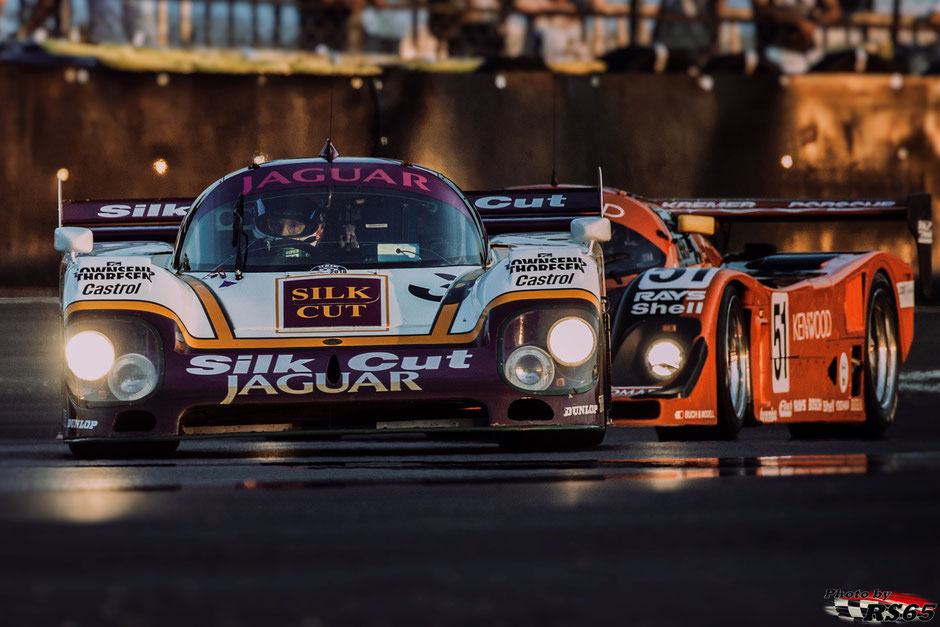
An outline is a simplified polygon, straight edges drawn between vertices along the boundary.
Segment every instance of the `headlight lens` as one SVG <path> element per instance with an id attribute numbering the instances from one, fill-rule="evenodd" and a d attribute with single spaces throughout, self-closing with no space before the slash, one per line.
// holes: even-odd
<path id="1" fill-rule="evenodd" d="M 596 339 L 594 331 L 586 321 L 580 318 L 568 317 L 557 322 L 553 325 L 548 334 L 547 342 L 550 353 L 559 363 L 568 366 L 577 366 L 588 360 L 594 353 L 596 346 Z"/>
<path id="2" fill-rule="evenodd" d="M 114 346 L 107 336 L 97 331 L 82 331 L 73 336 L 66 344 L 65 351 L 66 362 L 70 370 L 80 379 L 87 381 L 95 381 L 107 375 L 114 364 L 115 356 Z"/>
<path id="3" fill-rule="evenodd" d="M 115 364 L 108 379 L 109 388 L 114 397 L 121 401 L 133 401 L 141 399 L 147 396 L 155 389 L 158 382 L 158 376 L 157 369 L 151 361 L 139 353 L 129 353 L 119 358 Z"/>
<path id="4" fill-rule="evenodd" d="M 646 352 L 646 361 L 650 374 L 655 378 L 663 380 L 673 377 L 682 367 L 686 358 L 685 352 L 681 345 L 672 339 L 660 339 L 651 343 Z"/>
<path id="5" fill-rule="evenodd" d="M 103 315 L 83 315 L 68 320 L 65 330 L 66 383 L 77 404 L 83 407 L 132 403 L 141 401 L 151 396 L 161 385 L 163 374 L 163 345 L 158 330 L 146 321 L 129 317 L 114 317 Z"/>
<path id="6" fill-rule="evenodd" d="M 551 357 L 545 351 L 533 346 L 525 346 L 514 350 L 506 361 L 505 368 L 505 376 L 512 384 L 522 389 L 534 391 L 546 390 L 551 384 L 554 376 L 554 365 Z"/>

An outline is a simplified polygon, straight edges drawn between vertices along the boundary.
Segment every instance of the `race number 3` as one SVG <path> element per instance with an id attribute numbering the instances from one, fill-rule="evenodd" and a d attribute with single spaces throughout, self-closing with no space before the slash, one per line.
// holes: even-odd
<path id="1" fill-rule="evenodd" d="M 773 393 L 784 393 L 789 392 L 789 344 L 788 321 L 788 295 L 784 293 L 772 293 L 772 349 L 771 354 L 772 362 Z"/>

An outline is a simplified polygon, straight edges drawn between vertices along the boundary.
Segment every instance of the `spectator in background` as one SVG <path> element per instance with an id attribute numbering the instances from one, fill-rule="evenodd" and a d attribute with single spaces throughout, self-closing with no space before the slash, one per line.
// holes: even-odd
<path id="1" fill-rule="evenodd" d="M 760 55 L 778 66 L 785 74 L 796 74 L 805 72 L 824 58 L 821 27 L 838 24 L 842 16 L 839 0 L 752 0 L 755 23 L 757 27 L 757 44 Z"/>
<path id="2" fill-rule="evenodd" d="M 654 33 L 654 40 L 666 46 L 670 56 L 678 58 L 687 66 L 703 67 L 708 58 L 719 53 L 719 17 L 724 14 L 726 4 L 725 0 L 662 0 Z"/>

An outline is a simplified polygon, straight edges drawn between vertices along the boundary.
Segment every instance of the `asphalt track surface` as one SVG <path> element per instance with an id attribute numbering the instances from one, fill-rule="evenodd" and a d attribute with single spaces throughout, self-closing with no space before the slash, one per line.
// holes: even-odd
<path id="1" fill-rule="evenodd" d="M 305 627 L 340 625 L 844 625 L 823 611 L 823 595 L 828 588 L 893 590 L 940 600 L 940 324 L 940 308 L 918 308 L 915 347 L 902 373 L 902 397 L 896 423 L 884 440 L 837 439 L 795 442 L 780 426 L 747 429 L 737 442 L 659 443 L 651 429 L 611 429 L 602 447 L 589 452 L 507 454 L 488 444 L 434 442 L 408 436 L 280 443 L 263 440 L 210 440 L 184 444 L 174 459 L 155 461 L 74 461 L 55 437 L 58 427 L 56 308 L 52 299 L 0 299 L 0 407 L 0 625 L 108 626 L 113 625 L 285 625 Z"/>

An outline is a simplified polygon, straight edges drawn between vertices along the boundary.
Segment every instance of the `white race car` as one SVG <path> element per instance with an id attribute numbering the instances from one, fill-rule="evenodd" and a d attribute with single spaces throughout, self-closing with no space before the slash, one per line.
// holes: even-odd
<path id="1" fill-rule="evenodd" d="M 600 189 L 567 191 L 559 211 L 566 232 L 503 234 L 489 240 L 481 217 L 454 183 L 432 170 L 393 160 L 333 158 L 326 152 L 318 158 L 275 161 L 233 172 L 209 186 L 195 201 L 117 201 L 62 204 L 54 246 L 65 254 L 61 289 L 66 392 L 61 435 L 77 456 L 168 454 L 185 438 L 228 435 L 334 435 L 382 432 L 457 433 L 517 446 L 584 447 L 602 442 L 610 406 L 601 242 L 610 238 L 610 222 L 600 216 Z M 514 191 L 493 230 L 512 230 Z M 531 207 L 540 193 L 548 210 L 552 191 L 540 189 L 527 197 Z M 582 206 L 581 217 L 564 219 L 572 205 Z"/>

